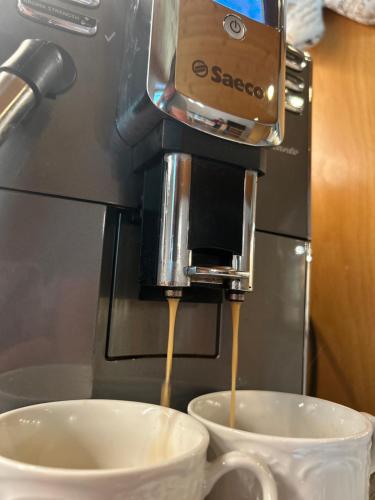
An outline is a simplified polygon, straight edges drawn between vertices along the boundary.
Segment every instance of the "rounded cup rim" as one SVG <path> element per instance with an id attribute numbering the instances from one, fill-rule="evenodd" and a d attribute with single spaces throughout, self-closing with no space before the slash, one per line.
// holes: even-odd
<path id="1" fill-rule="evenodd" d="M 259 441 L 263 441 L 269 443 L 277 441 L 284 444 L 288 443 L 292 446 L 299 445 L 319 446 L 323 444 L 345 444 L 360 440 L 370 439 L 374 431 L 372 424 L 368 418 L 360 412 L 349 407 L 320 398 L 284 392 L 255 390 L 238 390 L 236 394 L 247 393 L 258 393 L 283 397 L 283 395 L 304 398 L 302 399 L 316 401 L 325 404 L 330 404 L 336 407 L 340 407 L 353 414 L 362 418 L 364 423 L 364 430 L 347 436 L 320 438 L 307 437 L 303 438 L 299 437 L 290 437 L 265 434 L 247 431 L 239 429 L 233 429 L 225 425 L 219 424 L 199 415 L 195 412 L 194 407 L 200 401 L 217 396 L 230 395 L 232 391 L 220 391 L 202 395 L 195 398 L 188 404 L 188 414 L 199 421 L 209 429 L 215 429 L 238 436 L 250 436 L 254 437 Z"/>
<path id="2" fill-rule="evenodd" d="M 78 400 L 57 401 L 37 404 L 11 410 L 4 413 L 0 414 L 0 421 L 17 414 L 22 414 L 27 410 L 31 410 L 61 406 L 72 404 L 76 405 L 81 404 L 96 406 L 105 403 L 113 405 L 135 405 L 139 407 L 164 409 L 170 413 L 181 415 L 183 419 L 188 419 L 191 425 L 201 433 L 202 441 L 196 445 L 190 450 L 181 454 L 177 457 L 164 460 L 159 463 L 145 466 L 101 469 L 74 469 L 44 466 L 32 464 L 5 457 L 0 454 L 0 464 L 10 468 L 25 472 L 33 473 L 45 476 L 59 478 L 84 479 L 88 478 L 92 479 L 96 479 L 127 477 L 149 472 L 159 472 L 167 469 L 173 466 L 177 466 L 201 454 L 205 454 L 209 444 L 209 433 L 202 423 L 187 414 L 171 408 L 164 408 L 159 405 L 135 401 L 98 399 L 84 399 Z"/>

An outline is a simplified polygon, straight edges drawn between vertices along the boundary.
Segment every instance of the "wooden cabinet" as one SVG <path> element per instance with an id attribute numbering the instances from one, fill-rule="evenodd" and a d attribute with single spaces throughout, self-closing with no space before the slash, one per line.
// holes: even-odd
<path id="1" fill-rule="evenodd" d="M 312 320 L 317 339 L 318 362 L 317 381 L 317 396 L 333 400 L 363 410 L 375 413 L 375 28 L 363 26 L 331 12 L 326 14 L 327 32 L 321 44 L 311 51 L 314 61 L 313 149 L 312 191 L 313 247 L 314 257 L 312 271 Z"/>

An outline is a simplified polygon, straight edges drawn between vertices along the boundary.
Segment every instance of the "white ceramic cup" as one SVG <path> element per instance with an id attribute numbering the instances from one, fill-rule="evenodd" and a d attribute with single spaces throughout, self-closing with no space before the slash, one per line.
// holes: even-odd
<path id="1" fill-rule="evenodd" d="M 258 391 L 237 391 L 237 415 L 236 430 L 228 427 L 230 392 L 225 392 L 206 395 L 197 398 L 190 403 L 188 413 L 206 426 L 210 434 L 210 449 L 213 456 L 235 450 L 248 453 L 248 455 L 267 463 L 276 480 L 279 500 L 369 500 L 369 479 L 371 466 L 370 449 L 373 432 L 373 417 L 364 415 L 341 405 L 310 397 L 290 394 Z M 228 474 L 213 490 L 209 498 L 217 500 L 227 500 L 231 498 L 243 500 L 250 498 L 259 499 L 259 486 L 253 475 L 242 471 Z"/>
<path id="2" fill-rule="evenodd" d="M 22 408 L 0 415 L 0 500 L 200 500 L 206 497 L 214 484 L 223 474 L 234 469 L 244 468 L 252 471 L 262 484 L 263 500 L 277 500 L 276 486 L 266 465 L 241 452 L 225 454 L 212 464 L 207 464 L 206 457 L 209 440 L 208 432 L 199 422 L 182 413 L 157 406 L 141 403 L 118 401 L 88 400 L 48 403 Z"/>

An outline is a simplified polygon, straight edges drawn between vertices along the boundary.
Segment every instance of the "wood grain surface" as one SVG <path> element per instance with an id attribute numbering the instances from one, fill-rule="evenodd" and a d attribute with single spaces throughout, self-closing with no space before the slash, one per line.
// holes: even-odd
<path id="1" fill-rule="evenodd" d="M 331 12 L 326 14 L 327 32 L 321 44 L 311 51 L 314 61 L 313 159 L 312 193 L 313 243 L 314 258 L 312 272 L 312 320 L 318 343 L 317 395 L 321 397 L 339 402 L 375 414 L 375 28 L 361 25 Z"/>

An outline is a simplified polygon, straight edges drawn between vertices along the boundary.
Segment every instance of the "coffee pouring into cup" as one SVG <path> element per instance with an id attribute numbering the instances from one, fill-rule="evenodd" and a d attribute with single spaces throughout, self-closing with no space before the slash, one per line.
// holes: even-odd
<path id="1" fill-rule="evenodd" d="M 335 403 L 311 397 L 293 394 L 257 391 L 237 391 L 237 419 L 236 428 L 232 429 L 227 426 L 231 396 L 229 392 L 213 393 L 196 398 L 189 405 L 188 412 L 208 429 L 210 436 L 210 451 L 214 455 L 236 450 L 247 453 L 255 459 L 258 458 L 267 464 L 276 482 L 279 500 L 369 500 L 369 475 L 375 471 L 375 453 L 373 444 L 374 438 L 375 418 Z M 213 500 L 225 500 L 231 495 L 238 500 L 246 500 L 251 491 L 251 498 L 259 498 L 259 486 L 251 475 L 237 471 L 223 479 L 209 498 Z"/>
<path id="2" fill-rule="evenodd" d="M 18 499 L 69 500 L 163 500 L 203 500 L 220 477 L 233 470 L 246 469 L 256 477 L 261 485 L 262 500 L 277 500 L 276 486 L 267 465 L 261 460 L 239 451 L 224 454 L 212 463 L 207 463 L 206 456 L 209 440 L 208 432 L 201 424 L 189 416 L 174 410 L 143 403 L 97 400 L 79 400 L 41 404 L 19 409 L 0 415 L 0 500 Z"/>

